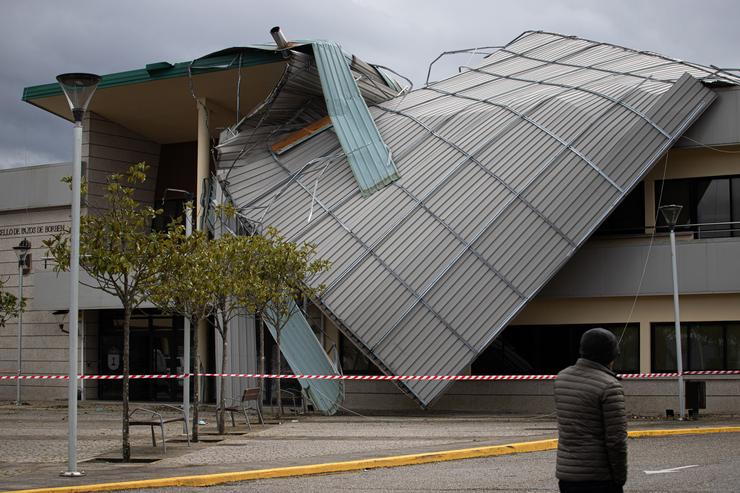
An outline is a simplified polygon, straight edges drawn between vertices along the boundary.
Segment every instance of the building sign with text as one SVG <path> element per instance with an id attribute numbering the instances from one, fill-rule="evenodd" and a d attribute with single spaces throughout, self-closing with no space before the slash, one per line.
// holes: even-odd
<path id="1" fill-rule="evenodd" d="M 5 237 L 21 237 L 37 235 L 46 235 L 59 233 L 68 229 L 68 225 L 63 223 L 59 223 L 57 224 L 33 225 L 20 225 L 3 227 L 5 226 L 0 226 L 0 238 Z"/>

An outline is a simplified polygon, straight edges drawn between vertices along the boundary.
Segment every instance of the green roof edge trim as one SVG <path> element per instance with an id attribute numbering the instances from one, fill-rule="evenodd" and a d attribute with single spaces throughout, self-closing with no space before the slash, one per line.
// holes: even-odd
<path id="1" fill-rule="evenodd" d="M 187 76 L 189 67 L 192 63 L 192 70 L 193 75 L 233 69 L 239 67 L 237 55 L 232 54 L 220 56 L 202 58 L 192 61 L 176 63 L 169 68 L 164 68 L 164 61 L 148 65 L 149 69 L 145 68 L 103 75 L 98 89 L 128 85 Z M 278 53 L 274 51 L 249 49 L 244 52 L 249 56 L 242 56 L 241 63 L 242 68 L 271 63 L 284 62 L 284 58 Z M 64 94 L 57 82 L 48 84 L 26 87 L 23 91 L 22 101 L 26 101 L 55 96 Z M 153 65 L 157 65 L 159 69 L 151 71 Z"/>

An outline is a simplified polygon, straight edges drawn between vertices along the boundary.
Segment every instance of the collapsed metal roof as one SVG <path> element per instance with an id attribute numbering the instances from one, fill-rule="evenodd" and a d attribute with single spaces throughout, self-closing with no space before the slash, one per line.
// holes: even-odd
<path id="1" fill-rule="evenodd" d="M 718 71 L 644 52 L 552 33 L 526 32 L 473 68 L 451 78 L 371 106 L 370 112 L 398 168 L 400 178 L 367 198 L 361 194 L 335 133 L 326 131 L 303 133 L 300 143 L 278 154 L 273 144 L 295 130 L 294 120 L 268 125 L 247 124 L 221 136 L 219 164 L 228 192 L 243 214 L 255 223 L 274 226 L 291 240 L 317 243 L 320 256 L 333 262 L 331 271 L 314 282 L 328 286 L 318 303 L 346 335 L 388 374 L 453 375 L 463 371 L 525 306 L 716 97 L 700 82 L 721 79 L 737 84 L 738 79 Z M 423 406 L 429 406 L 450 382 L 440 381 L 411 381 L 398 384 Z M 327 115 L 319 110 L 313 120 Z"/>

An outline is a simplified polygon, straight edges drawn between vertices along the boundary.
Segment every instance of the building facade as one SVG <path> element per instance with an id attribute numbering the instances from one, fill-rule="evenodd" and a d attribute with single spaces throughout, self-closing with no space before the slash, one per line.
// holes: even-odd
<path id="1" fill-rule="evenodd" d="M 740 370 L 740 240 L 740 92 L 735 84 L 706 85 L 717 99 L 656 162 L 583 245 L 461 372 L 475 374 L 552 374 L 575 361 L 580 334 L 594 326 L 610 328 L 619 336 L 621 352 L 616 369 L 627 374 L 675 371 L 670 247 L 656 207 L 674 202 L 684 207 L 676 234 L 685 370 Z M 328 139 L 325 126 L 302 127 L 327 115 L 323 106 L 311 107 L 280 141 L 272 136 L 292 113 L 288 110 L 322 93 L 316 86 L 321 74 L 304 50 L 288 62 L 278 51 L 222 51 L 193 64 L 150 64 L 143 70 L 107 75 L 84 123 L 83 159 L 90 190 L 86 205 L 89 213 L 102 206 L 102 190 L 106 176 L 140 160 L 150 164 L 150 178 L 137 193 L 137 199 L 152 206 L 171 202 L 176 189 L 195 193 L 204 178 L 218 174 L 221 185 L 240 207 L 240 180 L 245 180 L 244 191 L 273 171 L 264 162 L 323 143 Z M 70 166 L 57 165 L 0 172 L 0 188 L 25 192 L 0 197 L 2 265 L 12 291 L 17 274 L 11 247 L 27 236 L 32 243 L 33 267 L 24 281 L 31 308 L 24 317 L 23 374 L 65 374 L 67 337 L 59 328 L 67 300 L 66 283 L 43 258 L 42 238 L 69 223 L 69 198 L 54 199 L 67 188 L 57 182 Z M 434 411 L 550 413 L 553 409 L 551 381 L 455 382 L 425 406 Z M 182 369 L 182 319 L 163 316 L 149 306 L 143 306 L 132 325 L 133 373 L 176 373 Z M 84 373 L 120 373 L 120 314 L 115 300 L 84 288 L 81 294 Z M 330 359 L 347 374 L 378 374 L 389 370 L 326 305 L 306 301 L 305 318 Z M 346 382 L 343 404 L 348 409 L 418 412 L 418 404 L 392 382 Z M 677 407 L 675 379 L 625 381 L 628 409 L 635 414 L 656 415 Z M 707 412 L 732 413 L 740 406 L 740 380 L 735 376 L 701 376 L 707 383 Z M 232 331 L 232 371 L 254 371 L 257 367 L 257 331 L 252 320 L 241 320 L 242 330 Z M 177 380 L 132 385 L 132 399 L 175 401 L 182 396 Z M 0 373 L 16 373 L 16 324 L 11 320 L 0 336 Z M 229 151 L 229 143 L 243 134 L 250 145 L 272 144 L 271 151 L 232 174 L 228 166 L 253 151 Z M 62 97 L 47 85 L 27 89 L 24 99 L 53 113 L 64 115 Z M 201 369 L 216 370 L 218 342 L 212 330 L 201 326 L 202 351 L 198 358 Z M 23 382 L 30 399 L 62 399 L 67 392 L 60 382 Z M 115 399 L 119 390 L 115 383 L 85 385 L 86 398 Z M 360 83 L 359 92 L 370 108 L 392 97 L 389 84 L 378 95 Z M 380 124 L 382 137 L 392 144 L 394 158 L 403 163 L 404 144 L 393 140 L 392 133 Z M 0 381 L 0 400 L 14 400 L 15 382 Z M 270 116 L 248 111 L 264 100 L 276 105 Z M 295 223 L 303 222 L 308 200 L 296 201 Z M 420 248 L 425 255 L 436 256 L 436 242 L 424 248 L 410 239 L 409 248 Z M 325 192 L 317 174 L 311 210 Z M 351 70 L 371 76 L 362 61 L 352 58 Z M 431 322 L 418 321 L 421 335 L 429 322 L 428 339 L 436 338 Z M 31 198 L 39 183 L 47 183 L 50 192 Z M 248 126 L 255 114 L 273 126 Z M 407 96 L 410 100 L 427 98 L 424 88 Z M 271 97 L 273 87 L 287 88 L 281 99 Z M 217 163 L 209 163 L 209 154 L 216 141 Z M 136 110 L 139 101 L 147 101 L 148 115 Z M 493 306 L 504 301 L 492 296 L 484 301 Z M 236 393 L 245 384 L 235 382 L 230 392 Z M 464 313 L 456 326 L 466 329 Z M 520 82 L 522 76 L 498 76 Z M 194 82 L 195 100 L 187 82 Z M 474 321 L 485 328 L 489 320 Z M 239 67 L 231 64 L 239 53 Z M 457 194 L 472 193 L 462 187 Z M 240 94 L 235 100 L 223 95 Z"/>

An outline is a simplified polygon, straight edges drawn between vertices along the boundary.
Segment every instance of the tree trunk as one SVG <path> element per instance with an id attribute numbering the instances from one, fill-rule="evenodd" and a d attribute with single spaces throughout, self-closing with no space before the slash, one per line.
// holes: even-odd
<path id="1" fill-rule="evenodd" d="M 282 405 L 281 382 L 282 379 L 278 377 L 281 373 L 281 331 L 279 327 L 276 327 L 276 331 L 277 357 L 277 376 L 278 374 L 277 383 L 277 419 L 280 420 L 282 416 Z"/>
<path id="2" fill-rule="evenodd" d="M 222 435 L 225 433 L 225 385 L 226 377 L 220 375 L 219 380 L 219 385 L 220 389 L 218 415 L 217 421 L 218 429 L 218 433 Z M 222 324 L 222 330 L 220 333 L 222 337 L 222 353 L 221 372 L 222 374 L 227 372 L 228 357 L 228 343 L 227 339 L 228 329 L 226 324 Z"/>
<path id="3" fill-rule="evenodd" d="M 129 363 L 130 343 L 129 345 L 131 308 L 128 304 L 124 308 L 123 333 L 123 353 L 122 357 L 123 361 L 122 399 L 122 460 L 129 463 L 131 456 L 131 450 L 129 438 L 129 376 L 130 372 Z"/>
<path id="4" fill-rule="evenodd" d="M 193 365 L 191 365 L 192 371 L 194 373 L 193 384 L 193 410 L 192 417 L 193 421 L 192 428 L 192 442 L 199 442 L 199 416 L 198 412 L 199 408 L 200 388 L 200 380 L 198 375 L 200 372 L 198 354 L 199 333 L 200 319 L 192 321 L 194 328 L 192 349 L 194 357 Z"/>

